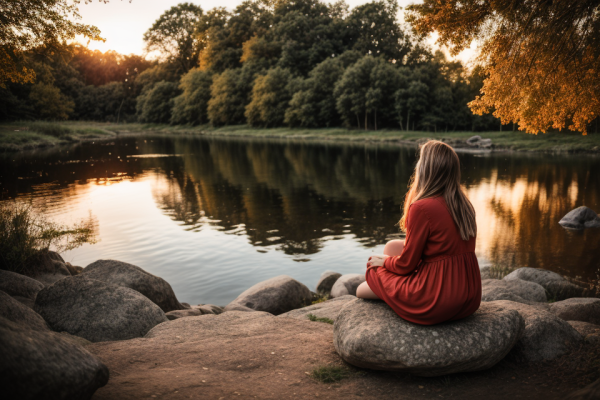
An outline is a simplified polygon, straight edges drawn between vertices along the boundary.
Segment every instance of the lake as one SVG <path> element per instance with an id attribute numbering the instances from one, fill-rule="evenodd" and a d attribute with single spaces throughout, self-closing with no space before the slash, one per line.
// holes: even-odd
<path id="1" fill-rule="evenodd" d="M 55 221 L 71 224 L 88 217 L 95 220 L 99 241 L 62 254 L 65 260 L 84 267 L 97 259 L 116 259 L 134 264 L 169 281 L 181 302 L 225 305 L 254 283 L 286 273 L 314 290 L 320 274 L 328 269 L 342 273 L 363 273 L 370 254 L 381 254 L 387 240 L 401 237 L 397 223 L 410 175 L 415 165 L 417 149 L 386 144 L 345 144 L 308 141 L 149 136 L 120 138 L 111 142 L 96 142 L 8 155 L 0 158 L 0 190 L 2 201 L 15 198 L 26 201 Z M 597 281 L 600 273 L 600 228 L 576 232 L 563 229 L 558 222 L 569 210 L 584 205 L 600 212 L 600 158 L 594 156 L 506 153 L 460 154 L 463 182 L 477 213 L 478 234 L 476 252 L 481 264 L 490 264 L 509 269 L 524 266 L 546 268 L 582 282 Z"/>

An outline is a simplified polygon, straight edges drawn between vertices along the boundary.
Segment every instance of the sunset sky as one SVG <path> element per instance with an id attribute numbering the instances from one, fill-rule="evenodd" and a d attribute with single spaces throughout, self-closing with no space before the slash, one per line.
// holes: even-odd
<path id="1" fill-rule="evenodd" d="M 101 1 L 92 0 L 88 5 L 81 1 L 80 6 L 82 22 L 97 26 L 101 31 L 106 43 L 94 42 L 89 44 L 90 48 L 103 51 L 114 50 L 123 54 L 143 54 L 144 50 L 143 34 L 162 13 L 169 8 L 184 1 L 181 0 L 125 0 L 112 0 L 106 4 Z M 234 9 L 243 0 L 205 0 L 190 2 L 201 6 L 204 11 L 219 6 L 223 6 L 230 10 Z M 366 0 L 345 0 L 351 8 L 369 2 Z M 457 57 L 464 61 L 468 61 L 474 50 L 467 50 Z M 419 1 L 411 0 L 398 0 L 399 5 L 403 7 Z M 322 0 L 331 3 L 336 0 Z M 431 39 L 432 45 L 435 40 Z"/>

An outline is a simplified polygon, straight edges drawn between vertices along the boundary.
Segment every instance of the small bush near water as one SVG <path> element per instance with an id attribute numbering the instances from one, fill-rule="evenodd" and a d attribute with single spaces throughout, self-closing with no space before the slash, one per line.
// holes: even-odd
<path id="1" fill-rule="evenodd" d="M 15 202 L 0 202 L 0 269 L 21 273 L 26 272 L 29 267 L 27 261 L 41 251 L 47 250 L 51 247 L 58 252 L 70 250 L 80 246 L 85 243 L 94 243 L 96 239 L 96 221 L 90 216 L 89 220 L 84 220 L 70 227 L 58 224 L 48 220 L 43 216 L 32 209 L 31 205 Z"/>

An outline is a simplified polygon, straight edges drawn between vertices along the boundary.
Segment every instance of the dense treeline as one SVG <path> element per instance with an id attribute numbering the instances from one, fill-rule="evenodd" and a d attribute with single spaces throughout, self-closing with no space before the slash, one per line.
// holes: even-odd
<path id="1" fill-rule="evenodd" d="M 400 25 L 397 19 L 398 6 L 395 0 L 374 1 L 351 9 L 342 1 L 329 5 L 316 0 L 283 0 L 275 2 L 259 0 L 243 2 L 232 11 L 219 7 L 206 12 L 196 5 L 185 2 L 166 11 L 144 35 L 148 51 L 159 55 L 159 61 L 151 62 L 140 56 L 123 56 L 113 52 L 102 53 L 77 45 L 63 45 L 59 51 L 39 47 L 28 53 L 37 77 L 36 83 L 10 84 L 0 91 L 0 119 L 74 119 L 104 121 L 136 121 L 153 123 L 226 125 L 246 123 L 258 127 L 290 126 L 295 127 L 321 127 L 342 126 L 370 129 L 390 128 L 412 130 L 494 130 L 500 127 L 499 121 L 490 115 L 474 116 L 466 105 L 479 93 L 484 77 L 479 67 L 468 72 L 459 61 L 448 61 L 441 52 L 432 52 Z"/>

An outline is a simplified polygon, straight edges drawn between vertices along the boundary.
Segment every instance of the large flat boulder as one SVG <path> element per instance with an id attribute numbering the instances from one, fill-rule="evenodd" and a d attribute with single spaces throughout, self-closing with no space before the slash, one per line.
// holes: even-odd
<path id="1" fill-rule="evenodd" d="M 165 313 L 171 311 L 184 309 L 185 307 L 179 303 L 170 284 L 163 279 L 147 272 L 137 266 L 120 261 L 110 260 L 98 260 L 88 265 L 81 273 L 81 275 L 110 284 L 129 288 L 138 291 L 159 306 Z"/>
<path id="2" fill-rule="evenodd" d="M 2 392 L 2 398 L 11 400 L 42 399 L 52 399 L 79 400 L 90 399 L 98 388 L 104 386 L 108 382 L 109 374 L 107 367 L 96 357 L 82 347 L 75 345 L 64 339 L 60 335 L 47 332 L 26 329 L 3 318 L 0 318 L 0 369 L 0 385 Z"/>
<path id="3" fill-rule="evenodd" d="M 546 291 L 542 286 L 536 283 L 519 279 L 507 280 L 486 279 L 482 281 L 482 301 L 509 300 L 525 303 L 530 302 L 547 302 Z"/>
<path id="4" fill-rule="evenodd" d="M 342 276 L 342 274 L 335 272 L 329 271 L 325 271 L 321 276 L 317 284 L 316 289 L 316 293 L 322 296 L 329 296 L 332 288 L 338 278 Z"/>
<path id="5" fill-rule="evenodd" d="M 334 324 L 334 345 L 338 353 L 346 362 L 359 367 L 379 370 L 402 371 L 422 376 L 436 376 L 462 372 L 483 370 L 491 367 L 501 360 L 516 344 L 524 329 L 524 320 L 515 310 L 499 310 L 488 303 L 482 303 L 480 309 L 471 316 L 462 320 L 430 326 L 424 326 L 411 323 L 401 318 L 384 302 L 356 299 L 344 305 Z"/>
<path id="6" fill-rule="evenodd" d="M 568 229 L 580 230 L 586 228 L 600 228 L 600 216 L 590 208 L 585 206 L 581 206 L 568 212 L 559 222 L 560 225 Z"/>
<path id="7" fill-rule="evenodd" d="M 600 325 L 600 298 L 572 298 L 552 303 L 549 306 L 551 312 L 560 318 L 567 321 L 581 321 L 593 324 Z"/>
<path id="8" fill-rule="evenodd" d="M 537 268 L 524 267 L 516 270 L 504 277 L 504 280 L 508 281 L 518 279 L 537 283 L 543 287 L 547 292 L 548 299 L 557 301 L 575 297 L 583 297 L 587 294 L 588 290 L 570 282 L 560 275 L 554 272 Z"/>
<path id="9" fill-rule="evenodd" d="M 508 301 L 496 301 L 486 303 L 493 309 L 499 311 L 504 311 L 508 310 L 518 312 L 525 321 L 525 329 L 523 335 L 519 340 L 510 353 L 511 357 L 519 361 L 534 362 L 548 360 L 552 360 L 561 356 L 569 351 L 572 346 L 579 344 L 583 341 L 583 337 L 568 323 L 549 312 L 541 310 L 539 308 L 516 302 Z"/>
<path id="10" fill-rule="evenodd" d="M 50 330 L 44 319 L 37 313 L 30 308 L 24 305 L 4 292 L 0 291 L 0 316 L 24 328 L 43 331 Z"/>
<path id="11" fill-rule="evenodd" d="M 345 305 L 350 301 L 356 299 L 356 296 L 346 295 L 309 306 L 293 310 L 283 314 L 279 315 L 279 317 L 284 317 L 305 320 L 309 320 L 309 315 L 313 315 L 318 318 L 326 318 L 335 321 L 343 306 Z"/>
<path id="12" fill-rule="evenodd" d="M 355 296 L 358 287 L 361 283 L 365 282 L 365 274 L 345 274 L 338 278 L 332 288 L 330 293 L 330 297 L 334 298 L 347 295 L 351 295 Z"/>
<path id="13" fill-rule="evenodd" d="M 11 296 L 16 296 L 29 299 L 34 300 L 38 292 L 43 289 L 44 285 L 40 282 L 27 276 L 13 272 L 2 270 L 0 270 L 0 290 Z"/>
<path id="14" fill-rule="evenodd" d="M 281 275 L 256 284 L 242 293 L 238 297 L 225 307 L 225 311 L 262 311 L 277 315 L 287 312 L 291 310 L 303 307 L 310 304 L 313 296 L 312 293 L 305 285 L 290 277 L 285 275 Z"/>
<path id="15" fill-rule="evenodd" d="M 36 301 L 34 310 L 42 316 L 54 331 L 64 331 L 84 338 L 92 342 L 119 340 L 124 340 L 143 336 L 152 328 L 158 324 L 168 321 L 164 313 L 157 305 L 135 290 L 90 279 L 82 275 L 61 280 L 39 292 Z"/>

